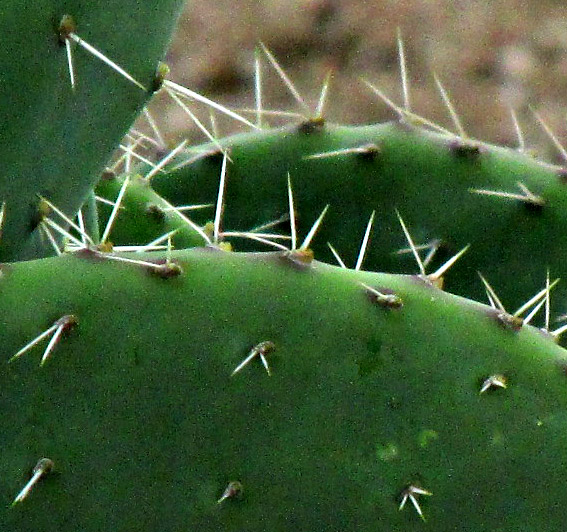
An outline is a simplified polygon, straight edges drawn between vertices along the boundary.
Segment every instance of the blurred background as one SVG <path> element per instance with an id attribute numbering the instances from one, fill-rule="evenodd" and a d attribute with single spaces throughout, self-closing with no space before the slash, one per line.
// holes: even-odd
<path id="1" fill-rule="evenodd" d="M 543 158 L 556 162 L 560 160 L 558 153 L 534 117 L 531 109 L 536 110 L 561 139 L 567 139 L 567 2 L 547 0 L 375 0 L 223 0 L 207 1 L 189 0 L 167 60 L 171 70 L 169 78 L 234 109 L 254 107 L 254 51 L 260 41 L 270 49 L 310 107 L 315 109 L 326 75 L 332 73 L 324 115 L 328 121 L 355 124 L 388 120 L 397 117 L 360 79 L 366 79 L 399 104 L 403 104 L 398 56 L 397 28 L 403 37 L 409 77 L 412 110 L 454 131 L 451 120 L 435 83 L 433 73 L 439 77 L 455 106 L 468 135 L 482 140 L 514 146 L 519 144 L 509 108 L 515 110 L 529 148 L 536 150 Z M 184 136 L 197 143 L 205 139 L 185 113 L 162 93 L 152 109 L 167 141 L 173 144 Z M 261 62 L 263 107 L 270 109 L 303 112 L 264 55 Z M 219 136 L 241 130 L 240 124 L 217 114 L 215 122 Z M 201 105 L 192 108 L 204 122 L 210 125 L 209 109 Z"/>

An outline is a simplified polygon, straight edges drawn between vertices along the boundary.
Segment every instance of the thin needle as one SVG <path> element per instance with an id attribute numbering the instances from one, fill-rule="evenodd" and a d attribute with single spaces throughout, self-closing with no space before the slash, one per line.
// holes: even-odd
<path id="1" fill-rule="evenodd" d="M 424 260 L 423 261 L 424 267 L 427 267 L 432 260 L 438 250 L 440 246 L 441 242 L 440 240 L 437 240 L 428 246 L 429 250 Z"/>
<path id="2" fill-rule="evenodd" d="M 255 129 L 259 129 L 257 126 L 244 118 L 225 107 L 193 91 L 169 80 L 164 80 L 164 86 L 172 89 L 179 94 L 184 96 L 201 102 L 229 116 L 234 119 L 239 121 Z"/>
<path id="3" fill-rule="evenodd" d="M 288 194 L 289 210 L 289 214 L 291 233 L 291 249 L 295 251 L 297 244 L 297 238 L 296 225 L 294 204 L 293 195 L 291 184 L 290 176 L 288 172 Z"/>
<path id="4" fill-rule="evenodd" d="M 166 92 L 181 108 L 190 118 L 195 124 L 203 133 L 220 151 L 224 151 L 223 147 L 219 142 L 207 129 L 204 125 L 197 117 L 181 100 L 175 93 L 173 90 L 166 88 Z"/>
<path id="5" fill-rule="evenodd" d="M 536 119 L 546 133 L 561 155 L 564 160 L 567 161 L 567 151 L 563 145 L 562 145 L 557 137 L 551 129 L 539 114 L 535 110 L 530 107 L 530 109 L 534 115 Z"/>
<path id="6" fill-rule="evenodd" d="M 447 93 L 436 74 L 434 74 L 434 78 L 443 100 L 448 110 L 452 120 L 458 133 L 463 139 L 467 139 L 467 135 L 451 101 Z"/>
<path id="7" fill-rule="evenodd" d="M 566 324 L 551 332 L 550 334 L 556 339 L 560 337 L 566 330 L 567 332 L 567 324 Z"/>
<path id="8" fill-rule="evenodd" d="M 176 229 L 171 231 L 170 231 L 161 236 L 145 245 L 144 248 L 149 248 L 156 247 L 164 241 L 169 239 L 179 231 Z"/>
<path id="9" fill-rule="evenodd" d="M 64 329 L 67 325 L 66 322 L 61 322 L 56 329 L 47 346 L 41 359 L 40 366 L 43 366 L 57 343 Z"/>
<path id="10" fill-rule="evenodd" d="M 425 268 L 409 232 L 399 212 L 400 211 L 395 210 L 397 215 L 403 231 L 418 265 L 420 272 L 422 276 L 426 276 L 425 272 Z"/>
<path id="11" fill-rule="evenodd" d="M 154 119 L 147 108 L 144 108 L 143 112 L 146 119 L 156 137 L 158 145 L 163 148 L 166 144 L 164 139 Z"/>
<path id="12" fill-rule="evenodd" d="M 160 160 L 158 164 L 156 165 L 146 174 L 145 179 L 149 181 L 155 175 L 159 172 L 179 153 L 184 149 L 188 141 L 184 140 L 177 146 L 168 154 Z"/>
<path id="13" fill-rule="evenodd" d="M 147 89 L 138 81 L 122 68 L 94 47 L 74 33 L 70 32 L 68 37 L 73 40 L 93 55 L 108 65 L 128 80 L 143 90 L 147 92 Z"/>
<path id="14" fill-rule="evenodd" d="M 164 209 L 172 212 L 179 217 L 182 221 L 188 225 L 195 231 L 204 239 L 207 244 L 212 244 L 210 238 L 204 230 L 186 216 L 179 210 L 162 198 L 161 200 Z"/>
<path id="15" fill-rule="evenodd" d="M 54 324 L 23 347 L 14 355 L 8 361 L 11 362 L 25 353 L 49 335 L 58 328 L 59 324 L 57 322 Z"/>
<path id="16" fill-rule="evenodd" d="M 339 264 L 341 268 L 342 268 L 346 269 L 347 267 L 344 262 L 341 258 L 338 253 L 332 245 L 328 242 L 327 243 L 327 244 L 333 254 L 333 255 Z"/>
<path id="17" fill-rule="evenodd" d="M 130 173 L 131 169 L 131 165 L 134 151 L 138 144 L 137 140 L 134 144 L 130 143 L 126 146 L 126 149 L 124 155 L 124 172 L 126 173 Z"/>
<path id="18" fill-rule="evenodd" d="M 309 114 L 310 114 L 309 108 L 302 97 L 299 93 L 290 79 L 282 68 L 278 63 L 275 58 L 272 54 L 262 42 L 260 42 L 260 46 L 261 46 L 268 59 L 290 92 L 301 107 Z"/>
<path id="19" fill-rule="evenodd" d="M 249 231 L 253 233 L 265 230 L 265 229 L 269 229 L 289 219 L 289 214 L 284 214 L 279 218 L 256 227 Z"/>
<path id="20" fill-rule="evenodd" d="M 546 282 L 546 287 L 537 293 L 519 308 L 513 315 L 515 316 L 519 316 L 534 304 L 540 301 L 541 298 L 544 302 L 549 293 L 549 291 L 555 287 L 559 281 L 557 278 L 553 283 L 549 284 L 549 277 Z"/>
<path id="21" fill-rule="evenodd" d="M 233 376 L 237 373 L 249 363 L 254 357 L 259 356 L 261 360 L 263 365 L 267 372 L 269 376 L 271 376 L 271 372 L 265 355 L 273 351 L 274 351 L 275 347 L 274 343 L 270 341 L 264 341 L 253 347 L 248 355 L 232 372 L 231 376 Z"/>
<path id="22" fill-rule="evenodd" d="M 4 221 L 6 207 L 6 203 L 4 202 L 2 202 L 2 204 L 0 208 L 0 237 L 1 235 L 2 229 Z"/>
<path id="23" fill-rule="evenodd" d="M 108 221 L 105 228 L 104 232 L 101 238 L 101 243 L 105 243 L 107 240 L 111 231 L 116 217 L 122 201 L 124 195 L 129 183 L 130 178 L 128 175 L 124 180 L 120 190 Z"/>
<path id="24" fill-rule="evenodd" d="M 454 137 L 453 133 L 447 129 L 431 121 L 412 112 L 404 110 L 397 105 L 376 87 L 366 80 L 361 80 L 381 99 L 393 110 L 399 115 L 400 119 L 406 117 L 416 122 L 420 123 L 429 127 L 435 131 Z"/>
<path id="25" fill-rule="evenodd" d="M 518 182 L 517 184 L 524 194 L 511 193 L 502 191 L 482 189 L 470 189 L 470 192 L 482 195 L 499 197 L 507 199 L 517 200 L 537 206 L 543 206 L 545 202 L 544 202 L 543 198 L 534 194 L 522 183 Z"/>
<path id="26" fill-rule="evenodd" d="M 69 74 L 70 78 L 71 86 L 74 91 L 75 88 L 75 78 L 73 60 L 71 42 L 69 39 L 65 39 L 65 44 L 67 57 Z"/>
<path id="27" fill-rule="evenodd" d="M 483 283 L 491 301 L 495 304 L 498 309 L 503 312 L 507 312 L 506 311 L 503 305 L 494 290 L 488 282 L 480 272 L 477 272 L 480 278 Z"/>
<path id="28" fill-rule="evenodd" d="M 49 229 L 46 224 L 42 223 L 39 227 L 40 227 L 40 231 L 43 231 L 47 237 L 55 252 L 58 256 L 62 254 L 62 251 L 60 250 L 58 245 L 53 235 Z"/>
<path id="29" fill-rule="evenodd" d="M 81 236 L 81 238 L 86 239 L 90 244 L 94 245 L 92 238 L 78 225 L 73 222 L 67 215 L 56 206 L 44 197 L 39 196 L 40 200 L 44 202 L 48 207 L 62 218 L 67 224 L 78 232 Z"/>
<path id="30" fill-rule="evenodd" d="M 326 101 L 332 73 L 331 69 L 327 74 L 321 90 L 320 97 L 316 108 L 315 115 L 317 117 L 322 117 L 324 108 Z"/>
<path id="31" fill-rule="evenodd" d="M 299 249 L 304 250 L 308 249 L 309 246 L 327 211 L 330 205 L 327 205 L 322 212 L 311 228 L 305 239 Z"/>
<path id="32" fill-rule="evenodd" d="M 80 240 L 66 230 L 58 224 L 49 218 L 45 218 L 42 222 L 42 224 L 46 230 L 48 225 L 54 229 L 63 237 L 74 243 L 81 248 L 84 247 L 81 240 Z"/>
<path id="33" fill-rule="evenodd" d="M 134 158 L 144 163 L 151 167 L 156 166 L 153 162 L 139 154 L 134 151 L 135 145 L 130 145 L 126 146 L 121 143 L 120 148 L 124 153 L 116 162 L 111 168 L 114 171 L 119 167 L 121 163 L 125 161 L 125 171 L 127 171 L 128 159 Z"/>
<path id="34" fill-rule="evenodd" d="M 226 176 L 227 156 L 225 152 L 224 154 L 222 164 L 217 200 L 214 223 L 213 240 L 214 244 L 218 244 L 219 240 L 221 222 L 224 209 L 224 202 L 225 180 Z"/>
<path id="35" fill-rule="evenodd" d="M 510 107 L 510 111 L 513 123 L 517 138 L 518 142 L 518 150 L 523 153 L 526 151 L 525 140 L 524 136 L 519 123 L 516 112 Z"/>
<path id="36" fill-rule="evenodd" d="M 545 303 L 545 299 L 544 299 L 538 303 L 532 310 L 524 319 L 524 324 L 529 324 L 533 318 L 539 311 L 544 304 Z"/>
<path id="37" fill-rule="evenodd" d="M 80 231 L 81 239 L 84 247 L 87 247 L 88 243 L 85 237 L 85 235 L 87 235 L 85 227 L 83 214 L 82 209 L 79 209 L 79 210 L 77 214 L 77 220 Z"/>
<path id="38" fill-rule="evenodd" d="M 33 469 L 31 478 L 26 484 L 16 497 L 12 503 L 12 507 L 13 506 L 23 501 L 29 494 L 31 490 L 38 481 L 44 476 L 49 473 L 53 469 L 54 465 L 53 461 L 48 458 L 43 458 L 38 461 L 36 465 Z"/>
<path id="39" fill-rule="evenodd" d="M 550 272 L 548 267 L 547 271 L 546 282 L 546 288 L 545 309 L 545 330 L 549 332 L 550 324 Z"/>
<path id="40" fill-rule="evenodd" d="M 435 280 L 441 278 L 446 271 L 469 249 L 470 245 L 467 245 L 460 251 L 448 260 L 437 270 L 433 273 L 429 275 L 430 278 Z"/>
<path id="41" fill-rule="evenodd" d="M 216 116 L 213 109 L 209 109 L 209 122 L 210 120 L 212 134 L 214 138 L 218 138 L 219 134 L 216 120 Z"/>
<path id="42" fill-rule="evenodd" d="M 356 272 L 361 268 L 366 252 L 370 234 L 372 227 L 375 215 L 375 211 L 373 211 L 367 225 L 363 240 L 360 249 L 357 261 L 355 267 Z"/>
<path id="43" fill-rule="evenodd" d="M 255 65 L 255 92 L 256 114 L 256 125 L 260 130 L 262 127 L 262 80 L 261 73 L 260 52 L 257 47 L 255 50 L 254 67 Z"/>
<path id="44" fill-rule="evenodd" d="M 407 111 L 411 111 L 409 88 L 407 69 L 406 60 L 403 41 L 401 33 L 401 30 L 398 26 L 397 30 L 397 34 L 398 50 L 400 71 L 404 104 L 404 109 Z"/>
<path id="45" fill-rule="evenodd" d="M 266 238 L 260 234 L 260 235 L 250 232 L 230 232 L 222 232 L 221 235 L 223 237 L 237 237 L 245 238 L 257 241 L 287 252 L 288 248 L 283 245 L 278 243 L 271 240 L 272 236 L 270 238 Z"/>

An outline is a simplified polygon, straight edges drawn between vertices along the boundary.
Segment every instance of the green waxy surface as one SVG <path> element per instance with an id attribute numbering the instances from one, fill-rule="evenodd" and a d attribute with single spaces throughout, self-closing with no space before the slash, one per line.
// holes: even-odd
<path id="1" fill-rule="evenodd" d="M 485 300 L 484 288 L 477 275 L 480 270 L 494 288 L 507 309 L 512 312 L 544 286 L 547 268 L 553 277 L 566 278 L 564 251 L 567 244 L 567 193 L 562 171 L 511 149 L 481 144 L 471 149 L 456 138 L 433 133 L 406 124 L 387 123 L 355 127 L 326 125 L 308 134 L 295 127 L 257 132 L 226 138 L 220 143 L 228 149 L 233 162 L 228 164 L 225 196 L 224 225 L 232 230 L 245 230 L 276 219 L 288 211 L 287 174 L 291 177 L 299 228 L 304 236 L 327 203 L 329 208 L 313 247 L 317 257 L 328 262 L 336 262 L 326 244 L 330 241 L 348 266 L 354 266 L 367 222 L 375 209 L 376 218 L 364 265 L 369 270 L 407 273 L 419 271 L 411 254 L 399 255 L 394 252 L 408 246 L 396 215 L 397 208 L 417 245 L 440 240 L 442 245 L 429 272 L 470 243 L 470 249 L 446 276 L 446 290 L 477 300 Z M 154 178 L 152 184 L 156 191 L 175 204 L 212 202 L 216 200 L 221 161 L 219 157 L 206 157 L 188 166 Z M 521 194 L 518 181 L 546 202 L 541 209 L 518 200 L 476 195 L 470 189 L 485 189 Z M 559 313 L 567 312 L 567 284 L 561 282 L 552 296 L 552 308 Z M 365 153 L 349 152 L 330 157 L 308 159 L 311 155 L 367 146 L 370 142 L 378 148 Z M 235 243 L 237 249 L 245 249 L 240 241 Z M 203 224 L 208 218 L 195 215 Z"/>
<path id="2" fill-rule="evenodd" d="M 564 530 L 564 508 L 560 495 L 565 487 L 567 442 L 567 353 L 539 331 L 527 326 L 515 333 L 500 326 L 489 308 L 439 291 L 418 278 L 348 271 L 316 262 L 301 268 L 280 254 L 240 254 L 198 249 L 172 253 L 183 274 L 166 279 L 151 273 L 147 267 L 108 260 L 92 252 L 3 266 L 0 281 L 0 343 L 4 360 L 0 365 L 0 446 L 0 529 L 13 531 L 106 530 L 128 531 L 179 530 L 242 531 L 348 530 L 389 532 L 457 530 L 485 531 Z M 79 323 L 65 334 L 43 366 L 38 366 L 47 341 L 9 363 L 10 356 L 60 317 L 73 314 Z M 9 506 L 41 456 L 54 460 L 55 471 L 34 487 L 28 498 L 13 508 Z M 272 375 L 268 376 L 258 356 L 232 378 L 231 374 L 255 344 L 271 340 L 276 349 L 266 355 Z M 403 307 L 391 310 L 372 303 L 360 281 L 381 291 L 392 290 L 403 299 Z M 433 493 L 418 498 L 426 520 L 421 520 L 410 502 L 399 512 L 400 492 L 412 483 Z M 482 383 L 491 375 L 505 375 L 508 387 L 479 394 Z M 217 503 L 231 480 L 242 482 L 243 496 Z M 144 254 L 143 260 L 164 260 L 162 254 Z"/>
<path id="3" fill-rule="evenodd" d="M 0 248 L 0 260 L 18 260 L 53 253 L 47 239 L 41 239 L 37 228 L 39 195 L 44 196 L 71 217 L 76 214 L 119 142 L 151 95 L 156 69 L 164 54 L 184 0 L 163 0 L 142 3 L 138 0 L 104 1 L 54 0 L 37 2 L 11 0 L 0 7 L 0 31 L 4 37 L 0 53 L 0 71 L 4 98 L 0 111 L 2 158 L 0 173 L 0 204 L 6 204 Z M 75 75 L 75 90 L 71 87 L 66 48 L 59 40 L 59 26 L 64 15 L 70 15 L 76 25 L 76 34 L 116 63 L 149 90 L 142 90 L 75 43 L 71 46 Z"/>
<path id="4" fill-rule="evenodd" d="M 140 245 L 147 244 L 170 232 L 175 231 L 171 238 L 173 247 L 182 248 L 205 245 L 204 239 L 187 220 L 187 216 L 192 217 L 192 212 L 179 214 L 171 210 L 171 206 L 160 196 L 153 191 L 148 181 L 137 174 L 101 180 L 96 187 L 96 195 L 112 202 L 116 202 L 127 176 L 128 182 L 125 188 L 118 212 L 115 217 L 107 240 L 116 245 Z M 105 230 L 113 209 L 113 205 L 100 203 L 99 210 L 101 226 L 101 233 Z M 209 208 L 205 211 L 212 215 L 213 209 Z M 167 244 L 167 240 L 161 242 L 161 245 Z"/>

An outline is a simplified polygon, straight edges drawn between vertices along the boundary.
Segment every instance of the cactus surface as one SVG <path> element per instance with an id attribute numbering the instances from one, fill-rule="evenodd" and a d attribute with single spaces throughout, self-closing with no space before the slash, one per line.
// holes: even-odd
<path id="1" fill-rule="evenodd" d="M 543 333 L 527 325 L 515 331 L 491 308 L 444 293 L 418 277 L 357 272 L 326 265 L 296 253 L 237 254 L 208 249 L 139 255 L 141 264 L 118 262 L 119 256 L 86 251 L 59 257 L 2 266 L 0 313 L 3 317 L 0 339 L 6 359 L 0 376 L 2 421 L 0 467 L 1 529 L 14 531 L 95 530 L 221 530 L 225 531 L 356 530 L 364 531 L 497 530 L 564 530 L 564 509 L 557 496 L 565 485 L 567 353 Z M 51 326 L 62 332 L 40 367 L 48 338 L 7 362 L 24 345 Z M 40 458 L 39 468 L 53 467 L 22 501 L 10 505 Z"/>
<path id="2" fill-rule="evenodd" d="M 161 87 L 193 117 L 185 102 L 207 99 L 165 79 L 161 60 L 183 0 L 104 2 L 49 0 L 37 6 L 18 0 L 0 9 L 0 25 L 7 37 L 0 58 L 8 103 L 0 113 L 4 157 L 0 178 L 0 381 L 0 530 L 13 532 L 201 530 L 218 532 L 359 531 L 564 531 L 565 512 L 560 498 L 567 475 L 567 353 L 549 330 L 551 277 L 565 276 L 562 252 L 566 243 L 565 170 L 536 161 L 524 153 L 430 130 L 414 119 L 369 126 L 329 126 L 320 116 L 295 126 L 238 135 L 188 150 L 189 159 L 177 156 L 185 141 L 155 166 L 129 167 L 140 135 L 111 164 L 125 160 L 126 174 L 95 184 L 120 139 L 153 93 Z M 407 240 L 436 250 L 431 270 L 468 244 L 471 248 L 446 276 L 446 289 L 478 299 L 484 295 L 476 270 L 482 271 L 511 311 L 548 282 L 523 311 L 509 315 L 491 292 L 492 307 L 439 290 L 441 274 L 399 275 L 359 271 L 364 268 L 404 272 L 417 269 L 394 251 L 408 246 Z M 250 250 L 280 236 L 268 233 L 282 222 L 289 250 L 270 253 L 228 253 L 224 249 Z M 520 317 L 546 303 L 544 328 L 531 327 Z M 334 260 L 329 242 L 353 269 L 333 267 L 313 259 Z M 552 310 L 565 312 L 567 292 L 558 285 Z M 359 250 L 365 226 L 370 241 L 365 258 Z M 213 204 L 216 210 L 184 212 L 194 204 Z M 297 224 L 309 235 L 298 249 Z M 150 242 L 159 242 L 167 251 L 146 252 Z M 326 216 L 314 244 L 310 244 L 323 212 Z M 120 245 L 135 245 L 135 253 L 116 252 Z"/>
<path id="3" fill-rule="evenodd" d="M 162 59 L 184 0 L 161 0 L 154 2 L 127 0 L 121 2 L 62 0 L 35 2 L 16 0 L 5 3 L 0 10 L 0 27 L 4 40 L 0 55 L 4 101 L 0 111 L 2 159 L 0 174 L 0 205 L 3 209 L 2 238 L 0 242 L 0 260 L 17 260 L 54 253 L 40 224 L 47 212 L 39 197 L 45 197 L 72 218 L 84 202 L 114 150 L 154 91 L 158 64 Z M 82 46 L 85 42 L 99 51 L 125 71 L 135 82 L 129 80 Z M 69 67 L 69 51 L 73 67 Z"/>
<path id="4" fill-rule="evenodd" d="M 348 266 L 355 264 L 364 229 L 372 212 L 376 211 L 375 225 L 364 264 L 368 270 L 408 273 L 417 270 L 410 253 L 400 257 L 395 251 L 409 247 L 395 212 L 401 214 L 416 244 L 436 243 L 439 247 L 432 269 L 469 244 L 466 257 L 455 264 L 446 277 L 446 290 L 478 300 L 486 298 L 476 271 L 483 273 L 507 307 L 516 308 L 542 287 L 548 267 L 553 277 L 567 278 L 563 253 L 567 243 L 567 199 L 564 169 L 546 164 L 516 150 L 464 140 L 433 132 L 402 122 L 353 127 L 326 125 L 322 122 L 309 122 L 303 125 L 237 135 L 219 141 L 230 153 L 225 189 L 224 223 L 231 229 L 244 230 L 278 218 L 288 211 L 287 176 L 291 176 L 297 216 L 301 220 L 314 220 L 326 204 L 330 206 L 314 248 L 318 257 L 327 261 L 335 261 L 326 243 L 331 243 Z M 155 191 L 174 204 L 214 202 L 218 193 L 219 157 L 212 155 L 153 178 L 152 185 Z M 552 300 L 555 312 L 567 311 L 567 285 L 560 283 Z M 509 197 L 482 195 L 481 190 L 508 193 Z M 206 214 L 195 213 L 194 220 L 207 222 Z M 201 152 L 210 152 L 213 146 L 205 145 Z"/>
<path id="5" fill-rule="evenodd" d="M 203 235 L 198 232 L 198 226 L 192 225 L 190 220 L 179 209 L 175 209 L 160 196 L 153 191 L 148 180 L 137 174 L 131 174 L 102 179 L 96 187 L 96 192 L 99 197 L 112 203 L 101 203 L 98 208 L 99 222 L 104 232 L 107 232 L 105 240 L 113 245 L 141 245 L 150 243 L 171 232 L 171 242 L 173 246 L 179 249 L 204 245 L 206 241 Z M 114 204 L 121 195 L 122 190 L 122 196 L 118 209 L 113 220 L 111 220 Z M 111 224 L 107 231 L 109 220 Z"/>

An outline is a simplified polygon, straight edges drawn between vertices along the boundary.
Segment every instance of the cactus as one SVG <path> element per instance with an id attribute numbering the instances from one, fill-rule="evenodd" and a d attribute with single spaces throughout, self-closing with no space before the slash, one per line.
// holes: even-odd
<path id="1" fill-rule="evenodd" d="M 178 249 L 197 246 L 207 243 L 209 237 L 202 230 L 183 214 L 183 211 L 170 205 L 160 196 L 153 191 L 148 180 L 140 175 L 135 173 L 128 175 L 106 177 L 99 182 L 96 188 L 97 195 L 111 203 L 102 203 L 98 208 L 100 224 L 103 229 L 103 243 L 109 242 L 113 245 L 133 245 L 148 244 L 155 241 L 162 242 L 165 235 L 171 235 L 171 244 Z"/>
<path id="2" fill-rule="evenodd" d="M 139 263 L 120 262 L 128 256 L 87 251 L 2 267 L 0 313 L 5 317 L 0 337 L 6 357 L 1 377 L 3 421 L 0 490 L 3 499 L 0 522 L 4 530 L 195 530 L 459 530 L 465 524 L 472 530 L 563 529 L 564 513 L 555 496 L 564 487 L 564 468 L 567 353 L 543 333 L 526 325 L 515 331 L 493 309 L 442 292 L 422 278 L 351 271 L 308 260 L 297 252 L 248 254 L 222 252 L 210 249 L 139 254 Z M 44 457 L 53 468 L 10 508 L 29 478 L 25 475 Z M 44 329 L 50 333 L 31 347 Z"/>
<path id="3" fill-rule="evenodd" d="M 160 85 L 192 116 L 182 99 L 207 99 L 166 79 L 160 62 L 181 1 L 167 0 L 145 6 L 129 0 L 114 11 L 102 3 L 49 2 L 37 8 L 18 1 L 4 9 L 1 23 L 12 40 L 0 53 L 8 93 L 15 95 L 2 135 L 8 153 L 0 178 L 0 261 L 0 296 L 1 391 L 0 529 L 18 532 L 72 530 L 211 530 L 218 531 L 365 530 L 403 531 L 440 530 L 564 530 L 564 511 L 554 496 L 564 488 L 567 352 L 555 342 L 565 327 L 552 332 L 550 293 L 562 272 L 564 170 L 534 160 L 522 153 L 431 130 L 406 112 L 396 123 L 355 127 L 330 126 L 319 116 L 292 127 L 239 135 L 191 149 L 189 159 L 179 155 L 185 141 L 153 167 L 129 165 L 137 140 L 127 148 L 125 173 L 95 182 L 133 119 Z M 422 268 L 417 276 L 364 272 L 362 267 L 400 272 L 409 267 L 391 252 L 408 244 Z M 439 249 L 428 276 L 415 244 L 434 239 Z M 484 290 L 473 271 L 479 269 L 492 306 L 443 292 L 441 286 L 477 299 Z M 259 242 L 281 248 L 278 252 L 230 253 L 228 243 L 243 251 Z M 517 306 L 545 282 L 545 287 L 513 314 L 506 311 L 491 283 L 507 306 Z M 317 262 L 337 257 L 335 247 L 353 270 Z M 212 203 L 216 210 L 186 213 L 182 206 Z M 289 234 L 269 234 L 277 223 L 289 223 Z M 529 325 L 545 304 L 544 327 Z M 314 222 L 300 246 L 297 228 Z M 119 252 L 120 246 L 133 246 L 134 253 Z M 148 251 L 156 243 L 167 250 Z M 553 310 L 563 309 L 560 297 Z"/>
<path id="4" fill-rule="evenodd" d="M 365 226 L 372 212 L 376 211 L 375 228 L 366 255 L 365 266 L 372 270 L 409 273 L 416 265 L 394 252 L 408 246 L 396 214 L 397 208 L 417 245 L 428 243 L 438 248 L 437 266 L 470 243 L 466 259 L 458 262 L 445 280 L 448 291 L 478 300 L 485 298 L 484 289 L 476 272 L 480 270 L 495 288 L 505 305 L 516 307 L 541 285 L 549 268 L 554 276 L 567 277 L 562 252 L 566 245 L 565 170 L 540 162 L 516 150 L 479 143 L 427 130 L 404 121 L 368 126 L 346 127 L 328 125 L 318 121 L 296 126 L 237 135 L 219 141 L 230 154 L 224 196 L 226 204 L 224 222 L 229 228 L 242 230 L 276 219 L 288 210 L 287 175 L 291 176 L 297 216 L 312 221 L 327 203 L 330 207 L 314 250 L 322 260 L 335 261 L 326 243 L 332 244 L 346 264 L 354 266 Z M 216 156 L 208 156 L 184 166 L 182 158 L 174 163 L 181 168 L 155 176 L 151 184 L 156 192 L 175 204 L 214 202 L 217 196 L 220 165 Z M 567 311 L 567 285 L 563 285 L 554 299 L 554 311 Z M 207 214 L 195 213 L 194 219 L 205 224 Z M 200 151 L 208 154 L 214 146 L 206 144 Z"/>
<path id="5" fill-rule="evenodd" d="M 0 202 L 3 214 L 2 237 L 0 244 L 0 260 L 15 260 L 53 253 L 41 222 L 46 213 L 41 197 L 46 198 L 72 217 L 83 203 L 118 144 L 156 88 L 156 70 L 164 54 L 184 0 L 163 0 L 147 3 L 131 0 L 111 5 L 107 2 L 93 1 L 85 3 L 50 0 L 37 4 L 19 0 L 3 5 L 0 27 L 5 38 L 0 55 L 3 91 L 7 96 L 0 119 L 2 126 L 0 141 L 4 153 L 0 181 Z M 97 51 L 115 64 L 114 68 L 103 62 Z"/>

